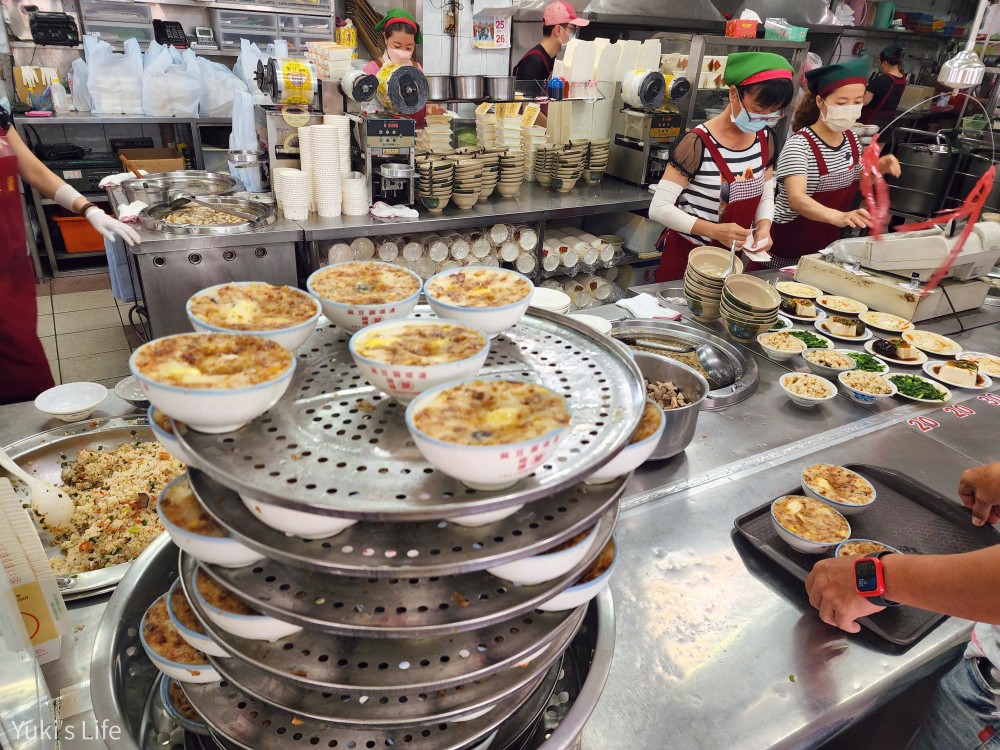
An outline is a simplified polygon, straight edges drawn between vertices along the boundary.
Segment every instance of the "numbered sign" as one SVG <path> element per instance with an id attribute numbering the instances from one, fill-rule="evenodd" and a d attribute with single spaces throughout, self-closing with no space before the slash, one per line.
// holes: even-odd
<path id="1" fill-rule="evenodd" d="M 473 46 L 482 49 L 503 49 L 510 48 L 510 30 L 511 22 L 509 18 L 501 17 L 492 18 L 473 21 Z"/>

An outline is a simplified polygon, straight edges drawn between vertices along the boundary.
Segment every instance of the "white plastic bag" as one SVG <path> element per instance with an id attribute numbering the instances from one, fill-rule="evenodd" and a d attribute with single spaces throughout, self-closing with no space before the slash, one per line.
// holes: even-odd
<path id="1" fill-rule="evenodd" d="M 69 74 L 69 81 L 73 99 L 73 104 L 76 111 L 85 112 L 90 112 L 92 108 L 92 104 L 87 83 L 88 73 L 88 65 L 83 59 L 78 58 L 72 62 Z"/>
<path id="2" fill-rule="evenodd" d="M 241 52 L 233 69 L 235 74 L 247 85 L 249 93 L 254 97 L 254 103 L 268 104 L 272 103 L 271 98 L 262 92 L 257 83 L 255 77 L 258 60 L 266 64 L 269 56 L 264 53 L 254 44 L 245 39 L 241 39 Z"/>
<path id="3" fill-rule="evenodd" d="M 235 92 L 232 103 L 232 128 L 229 143 L 231 150 L 255 150 L 259 148 L 256 131 L 254 109 L 255 104 L 254 97 L 249 93 Z M 249 192 L 262 192 L 261 171 L 257 168 L 246 168 L 236 169 L 230 163 L 229 168 L 232 175 L 241 182 Z"/>
<path id="4" fill-rule="evenodd" d="M 142 83 L 142 110 L 148 116 L 198 118 L 201 95 L 201 77 L 196 55 L 193 51 L 187 50 L 182 53 L 171 47 L 164 47 L 152 42 L 147 53 Z"/>
<path id="5" fill-rule="evenodd" d="M 126 39 L 123 54 L 114 53 L 108 43 L 90 35 L 84 35 L 84 46 L 87 69 L 86 86 L 90 96 L 93 112 L 100 114 L 143 114 L 141 93 L 143 66 L 142 54 L 137 39 Z"/>
<path id="6" fill-rule="evenodd" d="M 248 93 L 248 86 L 224 65 L 198 57 L 198 63 L 201 80 L 201 99 L 199 112 L 201 117 L 231 117 L 233 108 L 233 99 L 236 92 Z"/>

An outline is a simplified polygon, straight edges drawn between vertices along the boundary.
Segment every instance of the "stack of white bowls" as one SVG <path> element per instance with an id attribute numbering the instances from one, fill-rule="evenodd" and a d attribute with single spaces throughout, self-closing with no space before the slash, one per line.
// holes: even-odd
<path id="1" fill-rule="evenodd" d="M 477 143 L 480 147 L 491 148 L 496 147 L 498 138 L 497 133 L 499 127 L 496 114 L 491 112 L 484 115 L 477 115 L 476 121 Z"/>
<path id="2" fill-rule="evenodd" d="M 527 157 L 526 166 L 526 179 L 529 181 L 535 181 L 534 169 L 535 161 L 535 151 L 540 147 L 544 147 L 546 140 L 546 128 L 541 126 L 533 126 L 531 127 L 522 129 L 522 151 L 524 151 Z"/>
<path id="3" fill-rule="evenodd" d="M 367 177 L 361 172 L 349 172 L 343 177 L 342 186 L 342 213 L 347 216 L 363 216 L 368 214 L 370 208 Z"/>
<path id="4" fill-rule="evenodd" d="M 337 125 L 323 125 L 311 126 L 312 157 L 313 171 L 312 175 L 313 187 L 313 202 L 320 217 L 327 218 L 340 217 L 342 209 L 342 180 L 340 146 L 341 137 Z"/>
<path id="5" fill-rule="evenodd" d="M 289 170 L 282 173 L 280 184 L 282 210 L 285 218 L 292 220 L 308 220 L 310 212 L 311 178 L 306 172 L 299 170 Z"/>

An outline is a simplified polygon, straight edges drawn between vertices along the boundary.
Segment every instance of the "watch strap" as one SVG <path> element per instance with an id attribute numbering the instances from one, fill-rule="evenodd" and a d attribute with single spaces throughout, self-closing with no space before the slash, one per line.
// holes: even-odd
<path id="1" fill-rule="evenodd" d="M 96 208 L 99 210 L 104 211 L 99 206 L 92 202 L 87 202 L 82 205 L 79 211 L 79 215 L 83 216 L 92 208 Z"/>
<path id="2" fill-rule="evenodd" d="M 896 607 L 901 605 L 897 602 L 895 602 L 878 595 L 874 596 L 868 597 L 869 601 L 878 606 L 889 607 Z M 884 550 L 870 556 L 871 557 L 879 561 L 883 557 L 890 554 L 895 554 L 895 551 L 891 550 Z"/>

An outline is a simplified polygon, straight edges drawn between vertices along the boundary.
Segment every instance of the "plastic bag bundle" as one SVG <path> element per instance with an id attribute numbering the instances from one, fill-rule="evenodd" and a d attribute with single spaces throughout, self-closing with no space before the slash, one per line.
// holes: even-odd
<path id="1" fill-rule="evenodd" d="M 269 56 L 261 51 L 256 45 L 245 39 L 241 39 L 241 52 L 233 68 L 234 72 L 247 87 L 249 92 L 253 97 L 255 103 L 268 104 L 272 103 L 270 96 L 262 92 L 255 79 L 258 60 L 267 63 Z"/>
<path id="2" fill-rule="evenodd" d="M 201 81 L 201 98 L 199 112 L 201 117 L 231 117 L 233 108 L 233 100 L 236 92 L 247 93 L 249 88 L 242 80 L 224 65 L 198 57 L 198 63 Z"/>
<path id="3" fill-rule="evenodd" d="M 202 87 L 200 69 L 195 53 L 189 49 L 183 52 L 151 42 L 146 54 L 142 84 L 142 109 L 147 116 L 198 118 Z"/>
<path id="4" fill-rule="evenodd" d="M 90 112 L 92 109 L 92 102 L 88 87 L 88 63 L 84 60 L 80 58 L 74 60 L 71 66 L 69 76 L 69 80 L 73 98 L 73 103 L 76 111 L 85 112 Z"/>
<path id="5" fill-rule="evenodd" d="M 254 112 L 254 97 L 249 93 L 239 92 L 234 93 L 232 104 L 232 128 L 229 144 L 231 150 L 256 150 L 259 146 L 256 132 Z M 235 169 L 231 163 L 229 169 L 231 174 L 243 183 L 246 189 L 251 192 L 262 192 L 262 183 L 260 169 Z"/>
<path id="6" fill-rule="evenodd" d="M 126 40 L 123 54 L 113 52 L 110 44 L 90 35 L 84 35 L 85 58 L 88 66 L 86 84 L 91 100 L 93 112 L 100 114 L 143 114 L 142 99 L 143 60 L 138 41 L 134 39 Z"/>

